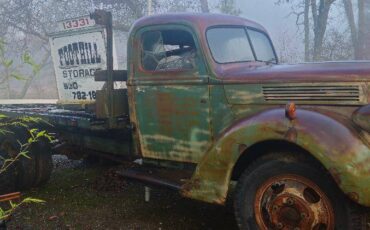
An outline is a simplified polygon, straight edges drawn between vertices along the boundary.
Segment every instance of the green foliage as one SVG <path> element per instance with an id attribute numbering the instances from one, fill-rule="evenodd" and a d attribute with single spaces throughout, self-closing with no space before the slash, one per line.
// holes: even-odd
<path id="1" fill-rule="evenodd" d="M 0 221 L 8 219 L 10 216 L 16 209 L 25 204 L 31 203 L 35 203 L 42 204 L 46 202 L 44 201 L 39 199 L 31 198 L 25 198 L 19 203 L 15 203 L 11 201 L 9 201 L 9 206 L 11 207 L 7 210 L 3 210 L 5 209 L 0 208 Z"/>
<path id="2" fill-rule="evenodd" d="M 20 149 L 18 154 L 15 157 L 7 159 L 2 159 L 4 162 L 2 166 L 0 166 L 0 174 L 3 173 L 11 166 L 21 158 L 24 157 L 30 159 L 29 155 L 28 157 L 29 150 L 32 144 L 38 142 L 42 139 L 46 139 L 51 142 L 54 138 L 50 135 L 44 130 L 40 131 L 37 129 L 29 129 L 28 131 L 30 135 L 30 138 L 28 139 L 26 143 L 21 143 L 18 141 L 19 146 L 20 144 Z M 28 127 L 27 124 L 20 122 L 24 127 Z M 7 132 L 12 132 L 10 131 L 9 131 Z"/>
<path id="3" fill-rule="evenodd" d="M 26 51 L 22 56 L 22 60 L 24 63 L 29 65 L 30 66 L 31 66 L 33 74 L 36 75 L 41 71 L 42 66 L 36 63 L 36 62 L 32 57 L 30 53 L 31 52 Z"/>
<path id="4" fill-rule="evenodd" d="M 20 59 L 21 63 L 16 66 L 17 61 L 13 59 L 8 58 L 7 48 L 7 44 L 4 40 L 0 38 L 0 67 L 3 67 L 4 70 L 0 76 L 0 84 L 6 84 L 7 88 L 6 88 L 9 99 L 10 97 L 10 85 L 9 83 L 12 78 L 19 81 L 30 81 L 33 77 L 38 76 L 42 68 L 42 65 L 38 64 L 32 57 L 29 51 L 24 51 L 21 55 Z M 32 73 L 29 77 L 25 74 L 20 72 L 20 68 L 25 65 L 28 66 L 32 69 Z"/>
<path id="5" fill-rule="evenodd" d="M 20 146 L 18 154 L 14 157 L 7 159 L 5 159 L 0 156 L 3 163 L 0 167 L 0 174 L 4 173 L 8 169 L 20 159 L 25 158 L 30 159 L 29 155 L 28 155 L 31 145 L 43 139 L 50 141 L 54 138 L 44 130 L 39 130 L 35 128 L 28 128 L 33 124 L 44 123 L 48 124 L 40 118 L 32 117 L 22 117 L 14 119 L 9 119 L 6 115 L 0 114 L 0 135 L 12 134 L 11 127 L 19 126 L 27 128 L 30 135 L 30 137 L 25 144 L 18 141 L 19 146 Z M 9 209 L 5 210 L 0 207 L 0 221 L 8 219 L 11 214 L 18 208 L 23 204 L 32 203 L 44 203 L 44 201 L 39 199 L 31 198 L 25 198 L 19 203 L 9 202 Z M 0 47 L 1 50 L 1 44 Z"/>
<path id="6" fill-rule="evenodd" d="M 14 72 L 10 74 L 11 77 L 17 80 L 27 80 L 27 78 L 26 78 L 22 75 L 16 72 Z"/>

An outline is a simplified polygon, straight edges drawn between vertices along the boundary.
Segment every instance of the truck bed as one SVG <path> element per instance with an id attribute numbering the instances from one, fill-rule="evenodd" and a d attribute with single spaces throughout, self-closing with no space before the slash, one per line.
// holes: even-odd
<path id="1" fill-rule="evenodd" d="M 107 120 L 97 118 L 93 109 L 95 104 L 82 105 L 84 104 L 58 104 L 56 100 L 0 100 L 0 113 L 11 117 L 28 116 L 39 117 L 56 127 L 64 129 L 69 128 L 76 128 L 88 130 L 107 130 Z M 121 128 L 127 127 L 128 123 L 128 115 L 118 119 Z"/>

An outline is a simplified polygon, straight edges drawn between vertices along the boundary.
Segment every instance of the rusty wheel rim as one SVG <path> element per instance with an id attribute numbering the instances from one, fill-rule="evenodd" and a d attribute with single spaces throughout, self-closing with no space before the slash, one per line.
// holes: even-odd
<path id="1" fill-rule="evenodd" d="M 269 179 L 260 186 L 257 191 L 254 204 L 254 209 L 256 221 L 259 229 L 281 229 L 304 230 L 308 229 L 319 230 L 334 230 L 334 212 L 331 203 L 326 195 L 315 183 L 308 179 L 297 175 L 285 174 L 287 175 L 280 175 Z"/>

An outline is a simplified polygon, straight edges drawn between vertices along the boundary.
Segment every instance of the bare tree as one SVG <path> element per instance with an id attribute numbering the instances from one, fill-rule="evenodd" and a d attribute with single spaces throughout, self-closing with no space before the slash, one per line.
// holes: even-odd
<path id="1" fill-rule="evenodd" d="M 316 0 L 312 0 L 311 2 L 311 6 L 313 22 L 314 39 L 313 56 L 313 60 L 320 60 L 321 58 L 324 39 L 325 34 L 328 22 L 328 20 L 330 9 L 335 0 L 320 0 L 317 2 Z"/>
<path id="2" fill-rule="evenodd" d="M 210 12 L 209 9 L 208 0 L 200 0 L 201 7 L 201 11 L 204 13 L 208 13 Z"/>
<path id="3" fill-rule="evenodd" d="M 325 61 L 346 60 L 352 59 L 353 53 L 351 50 L 352 44 L 350 36 L 350 34 L 348 31 L 343 33 L 343 31 L 339 31 L 337 28 L 333 27 L 329 29 L 328 29 L 325 35 L 324 44 L 323 42 L 321 60 Z"/>
<path id="4" fill-rule="evenodd" d="M 241 10 L 236 8 L 235 5 L 235 0 L 220 0 L 219 3 L 218 7 L 221 12 L 226 14 L 235 15 L 239 15 L 241 14 Z"/>
<path id="5" fill-rule="evenodd" d="M 342 0 L 351 36 L 353 54 L 355 59 L 370 59 L 370 52 L 369 54 L 370 46 L 369 42 L 370 38 L 370 0 L 357 0 L 357 8 L 355 3 L 351 0 Z M 357 15 L 355 14 L 357 11 Z"/>
<path id="6" fill-rule="evenodd" d="M 124 0 L 126 1 L 113 0 L 97 1 L 99 0 L 87 1 L 80 1 L 74 0 L 70 1 L 48 0 L 44 1 L 32 0 L 28 1 L 18 0 L 6 0 L 5 3 L 0 5 L 1 34 L 6 41 L 9 48 L 9 56 L 14 59 L 22 55 L 23 52 L 37 53 L 36 58 L 42 69 L 47 66 L 51 66 L 50 50 L 48 37 L 48 33 L 54 31 L 56 21 L 67 18 L 74 17 L 90 13 L 96 7 L 102 7 L 113 12 L 115 20 L 114 27 L 117 30 L 128 31 L 133 21 L 139 17 L 143 16 L 146 2 L 145 0 Z M 36 77 L 46 78 L 48 76 L 40 76 L 40 71 L 34 73 L 28 69 L 21 67 L 19 71 L 23 71 L 22 74 L 28 76 L 26 80 L 16 82 L 16 92 L 10 93 L 10 91 L 15 91 L 15 88 L 11 89 L 10 78 L 5 83 L 6 91 L 9 92 L 7 97 L 18 98 L 22 98 L 27 94 L 28 90 L 35 82 Z M 48 81 L 55 81 L 55 79 L 49 76 Z M 3 73 L 7 73 L 4 69 Z M 16 64 L 22 64 L 21 62 Z"/>
<path id="7" fill-rule="evenodd" d="M 24 75 L 30 76 L 26 81 L 17 82 L 16 93 L 12 93 L 12 97 L 20 98 L 25 96 L 30 88 L 39 81 L 37 78 L 43 79 L 54 85 L 55 79 L 51 76 L 42 75 L 41 73 L 50 72 L 52 73 L 48 33 L 55 32 L 56 21 L 88 14 L 96 8 L 100 8 L 112 12 L 113 16 L 113 28 L 119 31 L 128 32 L 133 22 L 137 19 L 145 15 L 147 7 L 147 0 L 91 0 L 87 1 L 71 0 L 30 0 L 26 1 L 22 0 L 4 0 L 0 6 L 0 37 L 4 37 L 11 51 L 10 58 L 19 57 L 23 53 L 27 51 L 34 55 L 37 63 L 42 67 L 38 74 L 34 74 L 27 68 L 22 69 Z M 152 0 L 153 13 L 177 12 L 182 11 L 211 12 L 208 0 Z M 221 9 L 224 13 L 237 14 L 241 12 L 235 8 L 235 0 L 218 0 L 212 3 L 223 7 Z M 9 85 L 9 91 L 16 88 L 10 89 L 12 85 Z"/>
<path id="8" fill-rule="evenodd" d="M 303 25 L 304 29 L 304 37 L 305 57 L 305 61 L 313 60 L 316 61 L 322 59 L 322 52 L 325 35 L 327 29 L 330 10 L 335 0 L 278 0 L 276 4 L 280 4 L 287 3 L 292 4 L 292 10 L 291 14 L 296 15 L 296 23 L 299 28 Z M 310 35 L 312 30 L 313 36 Z M 312 51 L 312 59 L 310 54 Z M 311 43 L 311 39 L 314 41 Z M 303 23 L 302 20 L 302 15 L 303 17 Z"/>
<path id="9" fill-rule="evenodd" d="M 303 21 L 304 27 L 304 51 L 305 55 L 304 58 L 305 62 L 308 62 L 310 59 L 310 21 L 309 17 L 310 7 L 310 0 L 304 0 L 304 23 Z"/>
<path id="10" fill-rule="evenodd" d="M 276 40 L 277 41 L 276 46 L 276 51 L 279 58 L 279 62 L 282 63 L 295 63 L 299 60 L 302 60 L 303 56 L 298 44 L 295 40 L 295 38 L 294 34 L 289 33 L 289 30 L 285 30 L 287 31 L 282 31 L 277 35 Z"/>
<path id="11" fill-rule="evenodd" d="M 311 60 L 311 21 L 310 14 L 311 0 L 279 0 L 275 3 L 278 5 L 285 4 L 291 4 L 291 11 L 289 15 L 294 15 L 296 18 L 296 25 L 298 29 L 299 30 L 303 25 L 304 39 L 304 61 L 307 62 Z M 303 20 L 302 22 L 302 18 L 303 16 Z"/>

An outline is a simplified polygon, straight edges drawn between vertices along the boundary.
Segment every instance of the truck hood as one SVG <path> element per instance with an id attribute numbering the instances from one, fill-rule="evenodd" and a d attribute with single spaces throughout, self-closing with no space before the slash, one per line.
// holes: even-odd
<path id="1" fill-rule="evenodd" d="M 246 64 L 244 63 L 225 65 L 217 69 L 218 74 L 225 83 L 231 81 L 257 83 L 267 82 L 269 83 L 300 82 L 304 83 L 315 82 L 347 82 L 370 81 L 370 61 L 358 61 L 354 62 L 332 62 L 308 63 L 289 65 L 264 65 L 263 63 L 259 65 L 255 63 Z"/>
<path id="2" fill-rule="evenodd" d="M 370 85 L 370 62 L 326 62 L 324 63 L 313 63 L 290 65 L 270 65 L 251 63 L 249 67 L 244 63 L 226 65 L 219 69 L 218 76 L 222 79 L 229 104 L 283 104 L 289 101 L 293 101 L 300 104 L 341 105 L 366 105 L 370 99 L 369 95 Z"/>

